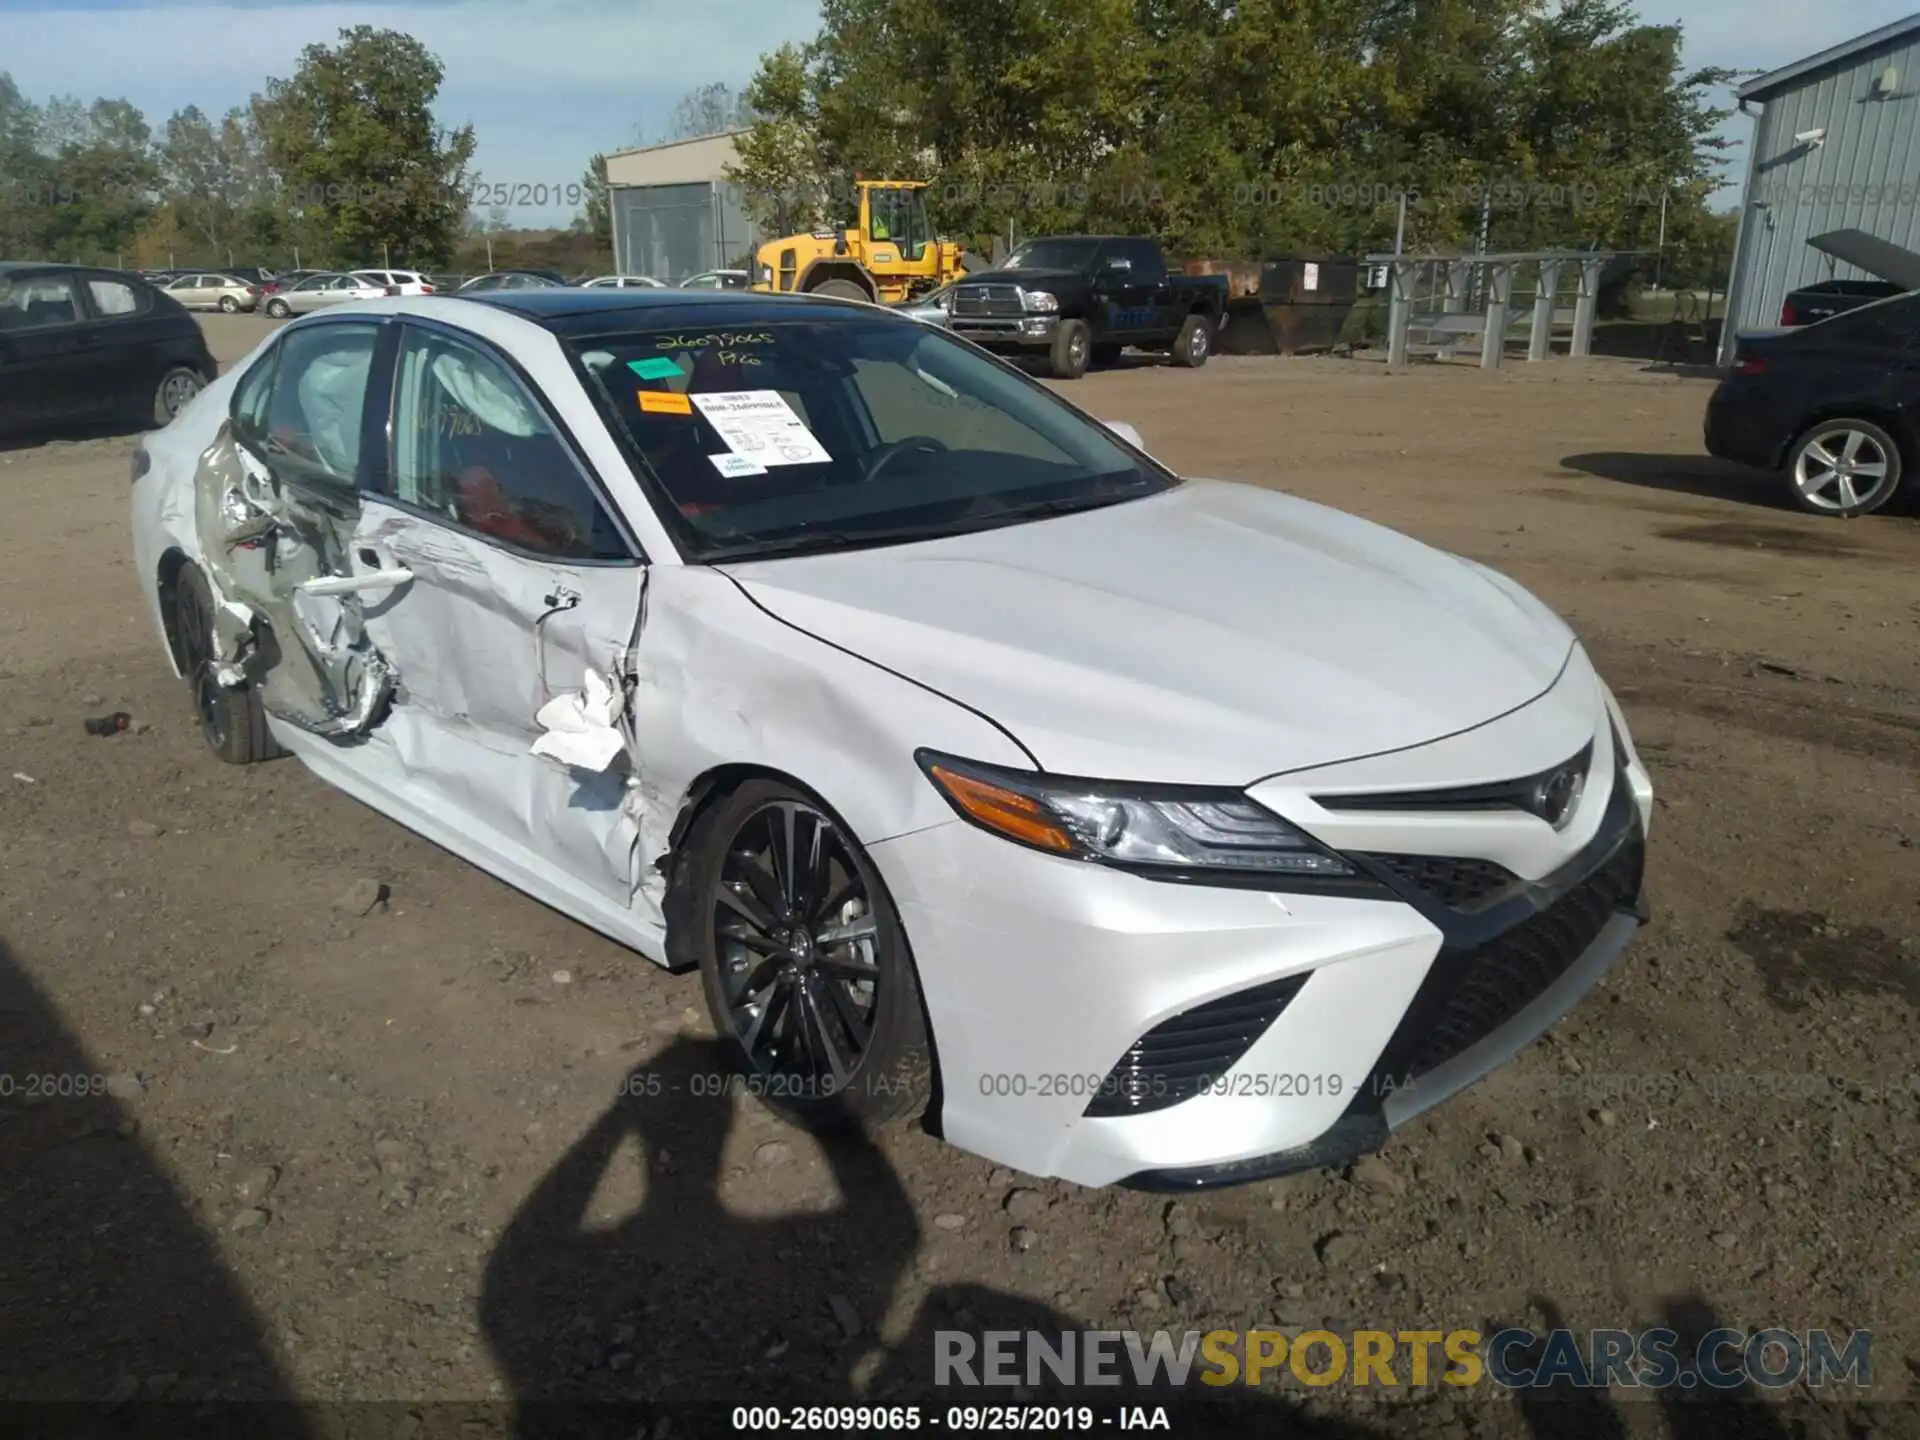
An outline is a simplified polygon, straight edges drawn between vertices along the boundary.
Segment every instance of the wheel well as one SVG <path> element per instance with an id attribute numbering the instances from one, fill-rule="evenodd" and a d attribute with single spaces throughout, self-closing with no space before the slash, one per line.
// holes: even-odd
<path id="1" fill-rule="evenodd" d="M 1848 404 L 1827 407 L 1815 413 L 1793 433 L 1782 449 L 1776 467 L 1784 469 L 1801 440 L 1813 429 L 1822 424 L 1837 420 L 1862 420 L 1876 425 L 1891 435 L 1900 449 L 1903 470 L 1915 469 L 1916 445 L 1915 438 L 1905 419 L 1896 411 L 1869 405 Z"/>
<path id="2" fill-rule="evenodd" d="M 669 834 L 668 849 L 655 863 L 667 882 L 667 895 L 662 909 L 665 926 L 664 942 L 669 973 L 684 974 L 697 971 L 700 962 L 696 943 L 692 937 L 691 899 L 680 885 L 686 838 L 701 817 L 749 781 L 766 780 L 791 786 L 816 800 L 836 824 L 853 833 L 840 812 L 797 776 L 770 767 L 736 763 L 717 766 L 697 777 L 689 787 Z M 922 1122 L 932 1135 L 941 1136 L 940 1120 L 944 1093 L 938 1041 L 930 1014 L 926 1012 L 925 987 L 920 985 L 923 1022 L 932 1059 L 932 1089 Z M 908 936 L 907 956 L 918 977 L 918 961 Z"/>
<path id="3" fill-rule="evenodd" d="M 816 261 L 803 273 L 797 288 L 803 293 L 817 289 L 820 284 L 830 280 L 844 280 L 859 286 L 872 301 L 877 295 L 877 289 L 872 279 L 860 265 L 846 262 Z"/>
<path id="4" fill-rule="evenodd" d="M 176 547 L 168 549 L 160 558 L 157 579 L 157 584 L 164 633 L 176 670 L 185 671 L 184 653 L 178 632 L 176 600 L 180 575 L 190 562 L 184 552 Z"/>

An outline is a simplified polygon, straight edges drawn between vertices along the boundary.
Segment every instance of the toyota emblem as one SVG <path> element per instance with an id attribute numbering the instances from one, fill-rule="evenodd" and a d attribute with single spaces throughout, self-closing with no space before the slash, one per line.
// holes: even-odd
<path id="1" fill-rule="evenodd" d="M 1535 811 L 1556 830 L 1563 828 L 1575 810 L 1584 786 L 1584 775 L 1579 769 L 1570 767 L 1556 772 L 1539 783 L 1533 796 Z"/>

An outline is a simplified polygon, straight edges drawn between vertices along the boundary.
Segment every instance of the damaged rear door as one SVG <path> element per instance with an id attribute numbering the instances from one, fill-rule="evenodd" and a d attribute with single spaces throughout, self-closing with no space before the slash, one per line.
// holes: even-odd
<path id="1" fill-rule="evenodd" d="M 646 573 L 640 550 L 534 386 L 506 357 L 468 333 L 409 317 L 399 322 L 383 451 L 368 465 L 346 562 L 364 607 L 364 634 L 394 674 L 390 712 L 373 733 L 388 786 L 534 880 L 587 889 L 629 907 L 636 889 L 637 799 L 632 738 L 626 717 L 629 658 L 640 621 Z"/>

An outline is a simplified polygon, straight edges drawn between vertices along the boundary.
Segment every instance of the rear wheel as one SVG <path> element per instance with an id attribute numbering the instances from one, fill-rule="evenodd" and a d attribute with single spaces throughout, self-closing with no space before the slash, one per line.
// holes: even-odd
<path id="1" fill-rule="evenodd" d="M 684 926 L 697 955 L 710 1016 L 754 1090 L 770 1107 L 810 1129 L 873 1128 L 924 1110 L 932 1088 L 932 1053 L 915 969 L 898 915 L 874 866 L 855 837 L 804 791 L 772 780 L 751 780 L 705 811 L 687 836 L 672 903 L 673 925 Z"/>
<path id="2" fill-rule="evenodd" d="M 218 305 L 221 312 L 229 314 L 237 313 L 239 306 L 237 301 L 231 296 L 221 296 Z"/>
<path id="3" fill-rule="evenodd" d="M 181 665 L 206 745 L 219 760 L 232 764 L 246 764 L 277 757 L 283 753 L 270 734 L 259 695 L 250 684 L 231 689 L 218 683 L 214 636 L 214 602 L 206 578 L 196 566 L 187 563 L 178 574 L 173 593 L 173 632 Z"/>
<path id="4" fill-rule="evenodd" d="M 1207 317 L 1196 313 L 1188 316 L 1172 346 L 1171 357 L 1175 365 L 1190 368 L 1197 368 L 1204 365 L 1209 355 L 1213 325 Z"/>
<path id="5" fill-rule="evenodd" d="M 179 413 L 204 387 L 204 379 L 196 370 L 185 366 L 174 366 L 165 373 L 156 388 L 152 410 L 153 423 L 163 427 L 171 422 Z"/>
<path id="6" fill-rule="evenodd" d="M 1825 421 L 1813 427 L 1795 443 L 1788 468 L 1793 497 L 1802 509 L 1817 514 L 1848 519 L 1880 509 L 1894 496 L 1902 481 L 1904 466 L 1900 446 L 1884 428 L 1870 421 L 1843 418 Z"/>
<path id="7" fill-rule="evenodd" d="M 808 293 L 828 297 L 862 301 L 869 301 L 871 298 L 867 291 L 853 282 L 840 279 L 830 279 L 812 287 Z"/>

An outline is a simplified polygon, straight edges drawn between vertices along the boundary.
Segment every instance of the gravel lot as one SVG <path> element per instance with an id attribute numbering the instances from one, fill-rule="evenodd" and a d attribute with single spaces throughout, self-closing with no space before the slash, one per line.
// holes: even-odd
<path id="1" fill-rule="evenodd" d="M 1839 523 L 1799 516 L 1765 483 L 1702 456 L 1699 418 L 1711 384 L 1605 361 L 1393 374 L 1369 361 L 1221 359 L 1196 374 L 1145 366 L 1091 376 L 1067 392 L 1183 470 L 1289 487 L 1503 568 L 1573 621 L 1627 708 L 1659 792 L 1649 875 L 1657 919 L 1606 984 L 1540 1045 L 1358 1166 L 1174 1202 L 1023 1180 L 911 1131 L 831 1153 L 756 1107 L 690 1095 L 716 1068 L 695 978 L 673 979 L 317 783 L 292 761 L 234 771 L 211 760 L 147 625 L 126 537 L 127 437 L 0 449 L 0 1075 L 0 1331 L 0 1396 L 430 1400 L 623 1396 L 761 1401 L 924 1395 L 935 1328 L 1212 1328 L 1787 1327 L 1873 1330 L 1873 1396 L 1920 1395 L 1920 526 L 1910 513 Z M 1477 1398 L 1298 1386 L 1281 1389 L 1328 1433 L 1700 1433 L 1688 1406 L 1557 1407 L 1547 1420 Z M 1909 1434 L 1914 1411 L 1852 1400 L 1799 1417 L 1824 1434 L 1851 1420 Z M 244 354 L 271 322 L 219 316 L 207 328 L 223 361 Z M 106 1077 L 89 1098 L 24 1093 L 41 1076 Z M 115 709 L 138 717 L 133 732 L 95 739 L 82 720 Z M 615 1097 L 633 1071 L 671 1077 L 662 1095 Z M 1739 1434 L 1791 1433 L 1749 1414 Z"/>

